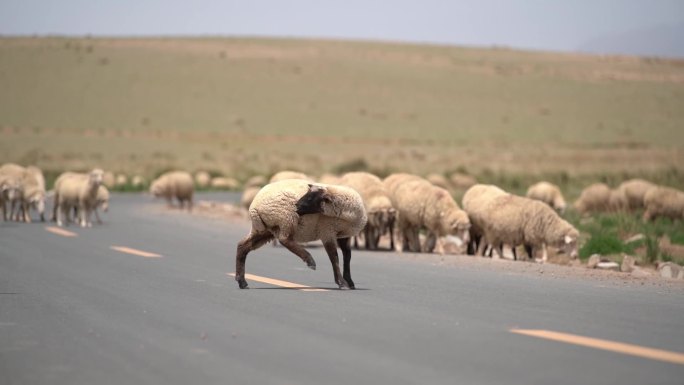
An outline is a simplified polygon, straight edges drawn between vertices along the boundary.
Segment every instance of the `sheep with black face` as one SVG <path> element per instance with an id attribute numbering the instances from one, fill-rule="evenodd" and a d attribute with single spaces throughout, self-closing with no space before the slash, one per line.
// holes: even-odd
<path id="1" fill-rule="evenodd" d="M 268 184 L 259 191 L 249 208 L 249 214 L 252 226 L 249 235 L 238 243 L 236 257 L 236 269 L 235 278 L 242 290 L 248 287 L 245 277 L 245 265 L 247 254 L 273 239 L 277 240 L 290 251 L 299 257 L 313 270 L 317 267 L 312 255 L 302 247 L 299 243 L 321 240 L 332 264 L 335 281 L 340 288 L 355 288 L 350 271 L 351 250 L 350 245 L 350 238 L 357 235 L 366 225 L 367 217 L 362 198 L 354 189 L 345 186 L 313 184 L 305 180 L 291 179 Z M 343 254 L 344 274 L 340 272 L 337 249 L 338 245 Z"/>

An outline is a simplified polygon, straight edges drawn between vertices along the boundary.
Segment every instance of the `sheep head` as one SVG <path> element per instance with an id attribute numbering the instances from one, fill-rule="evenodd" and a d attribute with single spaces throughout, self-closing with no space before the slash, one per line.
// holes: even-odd
<path id="1" fill-rule="evenodd" d="M 299 216 L 310 214 L 324 213 L 326 206 L 332 205 L 332 199 L 326 187 L 321 185 L 309 184 L 309 190 L 296 202 L 296 211 Z"/>
<path id="2" fill-rule="evenodd" d="M 578 242 L 579 232 L 573 228 L 564 233 L 561 238 L 556 241 L 556 247 L 564 254 L 568 255 L 570 258 L 575 259 L 578 257 Z"/>
<path id="3" fill-rule="evenodd" d="M 94 186 L 98 186 L 102 184 L 104 177 L 104 171 L 100 169 L 93 169 L 89 174 L 89 183 Z"/>

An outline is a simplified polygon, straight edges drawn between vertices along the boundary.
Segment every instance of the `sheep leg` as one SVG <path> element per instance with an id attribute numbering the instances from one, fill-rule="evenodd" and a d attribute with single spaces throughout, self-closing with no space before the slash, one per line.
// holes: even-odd
<path id="1" fill-rule="evenodd" d="M 280 243 L 284 246 L 290 251 L 302 259 L 307 265 L 311 270 L 316 270 L 316 264 L 313 258 L 309 252 L 305 250 L 302 246 L 293 240 L 286 238 L 279 239 Z"/>
<path id="2" fill-rule="evenodd" d="M 339 238 L 337 241 L 338 245 L 342 251 L 343 255 L 343 277 L 347 284 L 350 289 L 355 289 L 355 285 L 353 281 L 352 282 L 350 267 L 351 256 L 350 239 L 348 238 Z"/>
<path id="3" fill-rule="evenodd" d="M 23 202 L 21 208 L 23 219 L 24 222 L 27 223 L 31 223 L 30 213 L 29 209 L 29 205 L 27 202 Z"/>
<path id="4" fill-rule="evenodd" d="M 58 205 L 59 200 L 59 196 L 56 191 L 55 193 L 53 203 L 53 208 L 51 221 L 53 222 L 57 221 Z"/>
<path id="5" fill-rule="evenodd" d="M 252 233 L 247 237 L 238 243 L 236 257 L 236 269 L 235 280 L 238 282 L 240 289 L 245 289 L 249 287 L 244 277 L 245 273 L 245 266 L 247 254 L 251 251 L 256 249 L 262 246 L 273 238 L 272 234 L 268 232 L 263 233 Z"/>
<path id="6" fill-rule="evenodd" d="M 331 240 L 324 242 L 324 246 L 332 265 L 334 276 L 334 280 L 338 285 L 340 289 L 348 288 L 349 286 L 343 277 L 339 267 L 339 259 L 337 251 L 337 244 L 334 240 L 330 241 Z"/>
<path id="7" fill-rule="evenodd" d="M 96 207 L 93 211 L 96 218 L 96 220 L 98 224 L 102 224 L 103 223 L 99 215 L 97 208 Z"/>
<path id="8" fill-rule="evenodd" d="M 528 244 L 524 244 L 524 247 L 529 259 L 532 260 L 534 259 L 533 251 L 532 246 Z"/>
<path id="9" fill-rule="evenodd" d="M 422 248 L 422 252 L 427 253 L 432 253 L 434 250 L 436 246 L 437 238 L 435 234 L 433 232 L 429 231 L 425 240 L 424 244 Z"/>
<path id="10" fill-rule="evenodd" d="M 390 246 L 390 250 L 395 250 L 394 230 L 394 224 L 392 223 L 390 223 L 389 228 Z"/>

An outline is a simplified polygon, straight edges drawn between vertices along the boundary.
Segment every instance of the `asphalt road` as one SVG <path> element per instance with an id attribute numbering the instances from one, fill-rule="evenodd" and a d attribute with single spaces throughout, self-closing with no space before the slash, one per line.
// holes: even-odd
<path id="1" fill-rule="evenodd" d="M 313 272 L 282 247 L 266 246 L 248 255 L 247 273 L 327 290 L 309 291 L 288 288 L 248 279 L 251 290 L 240 290 L 232 277 L 236 244 L 247 232 L 249 225 L 166 211 L 143 195 L 114 195 L 104 224 L 90 229 L 66 228 L 77 236 L 65 236 L 45 230 L 50 224 L 0 223 L 0 384 L 430 384 L 684 384 L 684 362 L 676 363 L 684 354 L 684 289 L 674 286 L 630 285 L 539 273 L 533 263 L 529 273 L 492 268 L 491 263 L 471 263 L 467 257 L 449 256 L 455 263 L 439 264 L 434 259 L 383 252 L 353 251 L 352 272 L 358 291 L 337 291 L 326 254 L 321 247 L 310 249 L 319 267 Z M 571 335 L 563 342 L 515 333 L 511 329 L 544 330 Z M 651 351 L 641 352 L 640 347 L 674 352 L 674 363 Z M 600 339 L 597 347 L 579 346 L 580 336 Z M 158 256 L 131 254 L 137 249 Z M 224 194 L 221 199 L 237 199 L 235 195 Z M 128 253 L 111 249 L 126 246 Z M 630 344 L 613 346 L 608 341 Z"/>

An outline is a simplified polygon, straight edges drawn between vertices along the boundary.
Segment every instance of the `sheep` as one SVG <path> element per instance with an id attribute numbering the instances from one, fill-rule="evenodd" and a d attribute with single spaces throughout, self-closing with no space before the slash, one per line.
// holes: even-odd
<path id="1" fill-rule="evenodd" d="M 118 174 L 117 176 L 116 174 L 115 185 L 116 186 L 122 186 L 127 185 L 129 181 L 127 176 L 123 174 Z"/>
<path id="2" fill-rule="evenodd" d="M 582 214 L 590 212 L 604 212 L 609 210 L 610 198 L 611 191 L 610 187 L 603 183 L 594 183 L 584 189 L 581 193 L 579 198 L 575 201 L 573 206 L 578 212 Z"/>
<path id="3" fill-rule="evenodd" d="M 468 215 L 471 222 L 470 235 L 467 251 L 468 255 L 483 255 L 485 247 L 488 245 L 487 240 L 483 238 L 484 234 L 484 225 L 486 212 L 496 197 L 504 195 L 508 193 L 495 185 L 476 184 L 469 188 L 465 193 L 462 199 L 462 206 Z"/>
<path id="4" fill-rule="evenodd" d="M 659 217 L 667 217 L 673 220 L 679 220 L 684 219 L 684 192 L 670 187 L 658 186 L 648 190 L 644 196 L 644 201 L 645 209 L 643 216 L 643 221 L 651 221 Z"/>
<path id="5" fill-rule="evenodd" d="M 145 179 L 141 176 L 139 175 L 135 175 L 131 180 L 131 185 L 134 187 L 139 188 L 145 185 Z"/>
<path id="6" fill-rule="evenodd" d="M 250 187 L 262 187 L 268 183 L 268 182 L 264 176 L 260 175 L 256 175 L 251 177 L 245 182 L 244 187 L 246 189 Z"/>
<path id="7" fill-rule="evenodd" d="M 103 179 L 104 172 L 99 169 L 95 169 L 85 176 L 77 174 L 67 176 L 61 179 L 55 190 L 55 204 L 58 208 L 57 213 L 57 225 L 62 226 L 70 221 L 69 213 L 73 208 L 77 208 L 80 218 L 80 223 L 81 227 L 88 227 L 92 226 L 90 219 L 92 211 L 96 207 L 98 191 Z"/>
<path id="8" fill-rule="evenodd" d="M 426 252 L 432 252 L 434 248 L 434 243 L 444 236 L 449 235 L 456 235 L 466 242 L 468 241 L 468 233 L 470 226 L 470 221 L 466 213 L 460 209 L 447 190 L 433 185 L 426 180 L 415 180 L 403 183 L 396 188 L 394 198 L 398 212 L 397 226 L 404 239 L 408 241 L 408 250 L 415 252 L 421 251 Z M 428 237 L 421 248 L 418 232 L 421 228 L 426 228 Z M 443 245 L 439 242 L 440 252 L 443 252 Z"/>
<path id="9" fill-rule="evenodd" d="M 110 171 L 106 171 L 104 174 L 103 179 L 103 185 L 107 187 L 107 188 L 111 188 L 115 187 L 116 182 L 116 178 L 114 174 Z"/>
<path id="10" fill-rule="evenodd" d="M 411 181 L 420 180 L 426 180 L 421 177 L 413 174 L 405 173 L 393 173 L 388 176 L 383 180 L 383 184 L 391 199 L 397 187 L 404 183 Z"/>
<path id="11" fill-rule="evenodd" d="M 529 257 L 533 259 L 538 249 L 543 251 L 541 262 L 546 262 L 547 258 L 546 246 L 550 246 L 558 248 L 575 260 L 577 256 L 577 240 L 580 234 L 571 224 L 564 220 L 552 209 L 547 205 L 539 201 L 510 194 L 496 196 L 492 200 L 482 218 L 484 221 L 482 225 L 485 239 L 492 244 L 499 257 L 503 257 L 501 247 L 504 243 L 511 246 L 524 245 Z"/>
<path id="12" fill-rule="evenodd" d="M 241 199 L 240 205 L 247 210 L 248 210 L 257 193 L 261 190 L 261 187 L 253 186 L 249 187 L 247 187 L 243 192 Z"/>
<path id="13" fill-rule="evenodd" d="M 405 173 L 392 173 L 383 180 L 383 185 L 391 200 L 393 206 L 396 210 L 398 206 L 396 199 L 396 189 L 404 183 L 412 181 L 426 181 L 421 177 L 413 174 Z M 395 251 L 409 251 L 409 243 L 408 239 L 404 237 L 404 233 L 399 231 L 395 231 L 394 227 L 398 224 L 398 218 L 395 218 L 395 225 L 390 230 L 395 234 L 392 238 L 391 242 L 395 247 Z M 401 236 L 400 242 L 395 242 L 395 236 Z M 397 248 L 402 244 L 401 250 Z"/>
<path id="14" fill-rule="evenodd" d="M 3 220 L 7 221 L 10 216 L 11 218 L 11 205 L 9 206 L 10 212 L 9 216 L 7 214 L 8 207 L 6 202 L 13 202 L 20 195 L 21 191 L 21 183 L 19 179 L 16 175 L 7 174 L 0 172 L 0 209 L 2 209 L 3 215 Z"/>
<path id="15" fill-rule="evenodd" d="M 306 180 L 312 182 L 314 181 L 310 177 L 303 173 L 294 171 L 280 171 L 275 174 L 270 178 L 269 183 L 273 183 L 279 181 L 289 179 L 297 179 Z"/>
<path id="16" fill-rule="evenodd" d="M 334 174 L 328 173 L 323 173 L 318 179 L 318 183 L 327 184 L 339 184 L 340 178 L 340 176 Z"/>
<path id="17" fill-rule="evenodd" d="M 428 175 L 424 178 L 434 185 L 445 189 L 450 189 L 451 185 L 447 178 L 440 174 L 433 173 Z"/>
<path id="18" fill-rule="evenodd" d="M 110 196 L 109 191 L 104 184 L 101 184 L 98 189 L 95 201 L 95 205 L 92 211 L 96 218 L 98 225 L 103 223 L 99 215 L 98 210 L 101 207 L 104 212 L 108 212 L 109 200 Z M 78 208 L 74 211 L 76 216 L 78 216 Z"/>
<path id="19" fill-rule="evenodd" d="M 608 211 L 613 212 L 620 212 L 625 210 L 629 208 L 628 199 L 625 190 L 620 188 L 611 189 L 608 201 Z"/>
<path id="20" fill-rule="evenodd" d="M 236 179 L 232 178 L 220 177 L 216 177 L 211 179 L 210 186 L 213 188 L 217 189 L 234 190 L 238 188 L 239 183 Z"/>
<path id="21" fill-rule="evenodd" d="M 451 174 L 449 178 L 452 186 L 457 189 L 465 190 L 477 184 L 477 180 L 472 176 L 464 173 L 458 172 Z"/>
<path id="22" fill-rule="evenodd" d="M 642 179 L 631 179 L 621 183 L 617 188 L 626 197 L 627 205 L 625 208 L 631 210 L 635 210 L 644 208 L 644 197 L 648 190 L 649 190 L 657 185 Z"/>
<path id="23" fill-rule="evenodd" d="M 558 186 L 545 181 L 541 181 L 529 187 L 526 194 L 526 197 L 544 202 L 557 211 L 562 214 L 567 206 L 561 191 Z"/>
<path id="24" fill-rule="evenodd" d="M 377 249 L 380 237 L 388 232 L 390 233 L 390 248 L 394 250 L 393 237 L 393 227 L 396 215 L 396 211 L 384 187 L 381 179 L 374 175 L 366 172 L 351 172 L 343 175 L 340 179 L 339 184 L 350 187 L 359 192 L 363 200 L 368 218 L 368 222 L 363 232 L 366 249 Z"/>
<path id="25" fill-rule="evenodd" d="M 11 199 L 10 214 L 10 219 L 18 221 L 31 222 L 29 208 L 35 208 L 38 212 L 42 221 L 44 221 L 45 193 L 45 182 L 41 170 L 34 166 L 25 167 L 15 164 L 9 163 L 0 167 L 0 173 L 7 175 L 11 175 L 19 182 L 20 188 L 14 189 L 15 193 Z"/>
<path id="26" fill-rule="evenodd" d="M 195 173 L 195 175 L 194 179 L 197 186 L 201 188 L 205 188 L 208 187 L 211 181 L 211 177 L 209 173 L 205 171 L 199 171 Z"/>
<path id="27" fill-rule="evenodd" d="M 172 207 L 172 202 L 174 198 L 178 200 L 181 209 L 183 210 L 184 202 L 188 202 L 188 211 L 192 211 L 194 188 L 192 176 L 188 173 L 183 171 L 171 171 L 161 175 L 151 183 L 149 191 L 155 197 L 163 197 L 166 199 L 168 207 Z"/>
<path id="28" fill-rule="evenodd" d="M 361 196 L 353 189 L 345 186 L 316 184 L 303 180 L 294 179 L 276 182 L 264 186 L 259 192 L 250 206 L 249 211 L 251 222 L 251 230 L 248 236 L 237 244 L 235 278 L 241 290 L 249 287 L 245 278 L 245 265 L 247 254 L 251 251 L 259 248 L 272 239 L 278 239 L 286 248 L 299 257 L 313 270 L 317 267 L 312 255 L 298 243 L 321 240 L 332 264 L 335 282 L 342 288 L 354 289 L 355 285 L 351 278 L 350 267 L 351 253 L 350 238 L 357 235 L 366 225 L 367 216 Z M 342 250 L 344 273 L 340 273 L 337 246 Z"/>
<path id="29" fill-rule="evenodd" d="M 16 220 L 15 215 L 15 208 L 19 208 L 19 212 L 23 203 L 23 183 L 25 168 L 19 165 L 12 163 L 7 163 L 0 166 L 0 175 L 5 175 L 8 181 L 12 181 L 11 185 L 7 184 L 7 188 L 12 190 L 11 198 L 7 199 L 9 203 L 9 220 Z M 8 196 L 10 195 L 8 190 Z"/>
<path id="30" fill-rule="evenodd" d="M 110 195 L 108 189 L 104 185 L 100 185 L 97 192 L 95 206 L 93 210 L 98 224 L 102 224 L 103 223 L 98 213 L 98 208 L 101 208 L 103 212 L 108 212 L 109 203 Z"/>
<path id="31" fill-rule="evenodd" d="M 85 177 L 85 174 L 81 173 L 71 172 L 64 172 L 58 176 L 55 180 L 53 187 L 53 210 L 51 219 L 52 223 L 57 221 L 58 204 L 59 198 L 58 191 L 59 193 L 59 187 L 63 181 L 69 178 L 74 176 L 78 176 Z M 107 171 L 103 175 L 103 185 L 107 175 Z"/>

